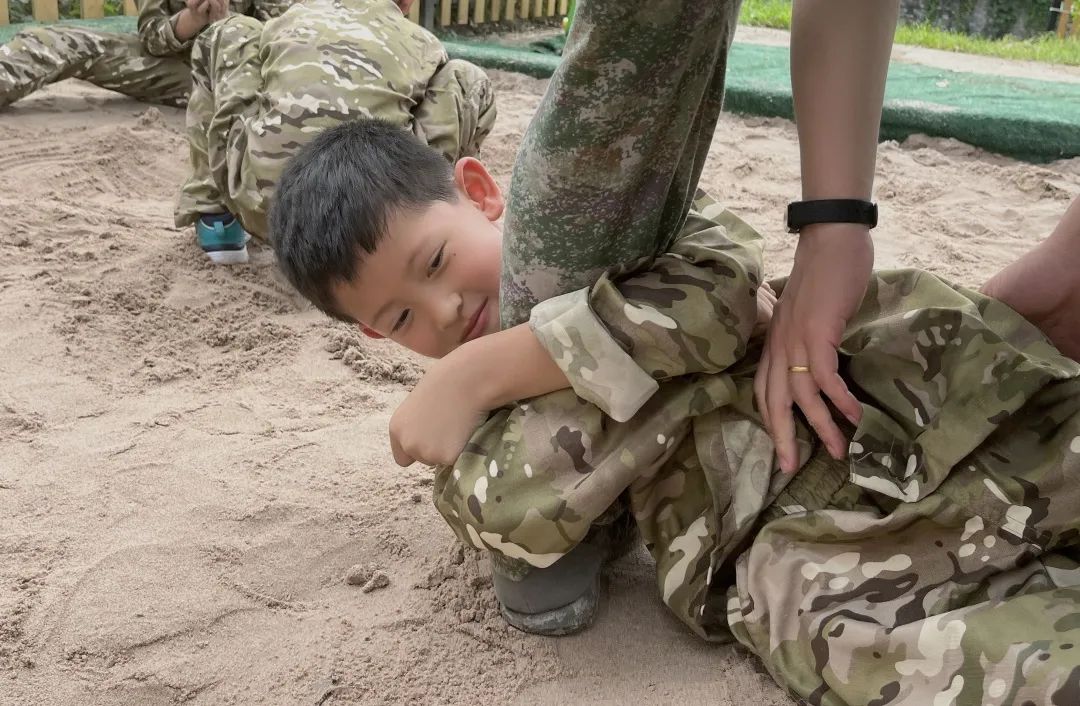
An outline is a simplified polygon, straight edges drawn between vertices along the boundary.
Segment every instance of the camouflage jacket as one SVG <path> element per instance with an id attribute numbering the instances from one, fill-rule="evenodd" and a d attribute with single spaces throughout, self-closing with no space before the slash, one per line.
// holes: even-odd
<path id="1" fill-rule="evenodd" d="M 137 24 L 139 39 L 146 52 L 154 56 L 187 55 L 190 51 L 194 37 L 185 41 L 180 41 L 175 34 L 176 18 L 186 5 L 185 0 L 140 0 Z M 290 6 L 292 0 L 230 0 L 230 9 L 232 13 L 252 16 L 262 21 L 279 16 Z"/>
<path id="2" fill-rule="evenodd" d="M 592 287 L 551 299 L 534 308 L 530 325 L 573 387 L 496 411 L 475 433 L 454 466 L 437 469 L 435 504 L 464 543 L 544 568 L 569 551 L 614 502 L 625 496 L 656 563 L 662 600 L 695 631 L 713 640 L 727 637 L 721 586 L 710 588 L 715 574 L 730 578 L 732 563 L 791 479 L 778 471 L 771 443 L 753 402 L 753 376 L 760 347 L 749 339 L 756 317 L 755 293 L 762 273 L 761 239 L 747 224 L 707 199 L 699 199 L 668 254 L 609 270 Z M 877 272 L 861 309 L 849 325 L 840 350 L 845 378 L 865 402 L 863 419 L 853 434 L 846 468 L 838 477 L 898 501 L 914 501 L 933 492 L 953 467 L 1031 397 L 1050 382 L 1080 375 L 1080 367 L 1059 355 L 1037 329 L 1003 305 L 922 271 Z M 812 435 L 799 425 L 800 459 L 819 458 Z M 811 495 L 826 476 L 811 469 L 795 476 Z"/>

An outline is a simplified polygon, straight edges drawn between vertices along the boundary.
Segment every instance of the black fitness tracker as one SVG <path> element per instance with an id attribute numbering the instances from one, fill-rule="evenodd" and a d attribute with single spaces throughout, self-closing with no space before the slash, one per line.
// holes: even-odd
<path id="1" fill-rule="evenodd" d="M 855 199 L 826 199 L 795 202 L 788 204 L 786 223 L 789 233 L 798 233 L 806 226 L 819 223 L 850 223 L 863 224 L 873 229 L 878 223 L 878 209 L 876 203 Z"/>

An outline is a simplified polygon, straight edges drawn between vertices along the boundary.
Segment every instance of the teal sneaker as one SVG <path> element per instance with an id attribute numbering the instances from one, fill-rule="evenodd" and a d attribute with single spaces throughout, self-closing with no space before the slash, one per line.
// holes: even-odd
<path id="1" fill-rule="evenodd" d="M 224 265 L 245 264 L 249 260 L 246 244 L 250 237 L 243 228 L 237 219 L 230 214 L 202 215 L 196 223 L 196 232 L 199 244 L 210 260 L 216 264 Z"/>

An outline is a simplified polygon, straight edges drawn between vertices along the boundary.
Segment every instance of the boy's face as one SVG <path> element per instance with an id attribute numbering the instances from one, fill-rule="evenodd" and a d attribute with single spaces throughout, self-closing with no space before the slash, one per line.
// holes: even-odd
<path id="1" fill-rule="evenodd" d="M 465 157 L 454 166 L 459 195 L 455 203 L 436 202 L 422 211 L 391 214 L 387 224 L 387 232 L 375 252 L 365 258 L 352 282 L 339 284 L 333 291 L 339 309 L 359 322 L 366 334 L 390 339 L 425 356 L 442 357 L 467 341 L 499 330 L 499 290 L 502 249 L 501 231 L 498 222 L 505 204 L 498 185 L 479 161 Z"/>

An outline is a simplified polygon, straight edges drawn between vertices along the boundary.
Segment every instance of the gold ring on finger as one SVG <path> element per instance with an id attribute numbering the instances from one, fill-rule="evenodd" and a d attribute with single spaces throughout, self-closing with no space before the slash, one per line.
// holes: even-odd
<path id="1" fill-rule="evenodd" d="M 788 368 L 789 372 L 796 373 L 810 373 L 811 371 L 810 367 L 806 366 L 795 365 Z"/>

